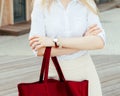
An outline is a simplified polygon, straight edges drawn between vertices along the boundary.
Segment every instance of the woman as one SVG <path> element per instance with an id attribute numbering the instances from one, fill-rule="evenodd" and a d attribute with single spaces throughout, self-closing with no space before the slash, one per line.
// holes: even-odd
<path id="1" fill-rule="evenodd" d="M 43 56 L 45 48 L 45 47 L 50 46 L 52 47 L 51 56 L 57 56 L 58 59 L 61 67 L 66 79 L 69 80 L 79 81 L 81 80 L 88 79 L 89 81 L 89 96 L 102 96 L 100 81 L 98 77 L 98 75 L 96 71 L 95 66 L 88 53 L 87 50 L 91 50 L 100 49 L 104 47 L 105 43 L 105 34 L 104 30 L 101 25 L 98 15 L 96 6 L 93 0 L 88 0 L 90 1 L 84 0 L 35 0 L 34 2 L 34 6 L 31 17 L 32 20 L 30 33 L 29 36 L 30 45 L 33 51 L 36 56 Z M 54 68 L 53 63 L 51 60 L 50 63 L 49 77 L 58 79 L 58 77 Z"/>

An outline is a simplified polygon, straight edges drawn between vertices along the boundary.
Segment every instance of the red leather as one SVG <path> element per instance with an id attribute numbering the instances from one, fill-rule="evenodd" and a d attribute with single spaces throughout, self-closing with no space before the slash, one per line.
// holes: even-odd
<path id="1" fill-rule="evenodd" d="M 43 59 L 40 75 L 40 77 L 39 81 L 30 83 L 22 83 L 18 84 L 18 94 L 19 92 L 18 96 L 88 96 L 88 80 L 78 81 L 71 81 L 65 80 L 64 76 L 60 67 L 58 61 L 56 57 L 52 57 L 53 62 L 57 71 L 58 75 L 60 79 L 58 80 L 54 79 L 50 79 L 48 78 L 49 66 L 50 57 L 51 47 L 47 47 L 45 51 L 45 53 Z"/>

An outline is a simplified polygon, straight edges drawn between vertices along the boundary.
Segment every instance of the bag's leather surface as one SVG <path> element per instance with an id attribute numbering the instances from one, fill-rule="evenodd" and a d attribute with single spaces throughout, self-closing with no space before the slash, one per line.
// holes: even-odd
<path id="1" fill-rule="evenodd" d="M 54 63 L 56 69 L 59 77 L 60 78 L 59 80 L 51 79 L 48 78 L 49 65 L 50 57 L 51 47 L 47 47 L 45 51 L 45 52 L 42 64 L 40 75 L 40 77 L 39 81 L 31 83 L 22 83 L 18 84 L 18 91 L 19 95 L 17 96 L 88 96 L 88 80 L 80 81 L 81 82 L 77 81 L 71 81 L 65 80 L 64 76 L 60 67 L 58 61 L 56 57 L 52 57 L 52 59 Z M 43 78 L 44 76 L 44 80 Z"/>

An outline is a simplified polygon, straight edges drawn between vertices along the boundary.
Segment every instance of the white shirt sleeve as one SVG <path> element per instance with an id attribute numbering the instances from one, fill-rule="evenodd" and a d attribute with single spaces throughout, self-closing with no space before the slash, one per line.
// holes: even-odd
<path id="1" fill-rule="evenodd" d="M 97 35 L 100 36 L 103 40 L 105 45 L 106 43 L 106 41 L 105 32 L 100 21 L 100 19 L 98 15 L 94 13 L 90 10 L 88 8 L 88 26 L 95 24 L 97 24 L 100 29 L 101 27 L 102 32 L 101 32 Z M 96 5 L 93 3 L 90 4 L 94 7 L 92 8 L 96 8 Z"/>
<path id="2" fill-rule="evenodd" d="M 45 36 L 45 28 L 44 24 L 45 26 L 44 21 L 44 16 L 43 12 L 41 8 L 40 1 L 42 0 L 34 0 L 33 11 L 32 9 L 31 20 L 31 27 L 29 35 L 29 38 L 32 36 L 36 35 Z M 34 55 L 37 56 L 37 51 L 33 50 L 32 50 Z"/>

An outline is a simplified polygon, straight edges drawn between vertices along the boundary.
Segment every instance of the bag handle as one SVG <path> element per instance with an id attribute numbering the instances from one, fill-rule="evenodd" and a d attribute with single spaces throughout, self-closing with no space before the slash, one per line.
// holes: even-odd
<path id="1" fill-rule="evenodd" d="M 44 79 L 46 81 L 48 80 L 49 60 L 50 60 L 50 52 L 51 52 L 51 48 L 49 47 L 47 47 L 44 54 L 43 62 L 42 62 L 42 69 L 41 69 L 40 80 L 39 80 L 41 82 L 43 81 L 43 75 L 45 75 Z M 65 81 L 65 79 L 61 69 L 59 65 L 58 61 L 56 57 L 52 57 L 53 63 L 54 63 L 56 69 L 60 79 L 60 81 Z M 44 74 L 43 74 L 44 73 Z"/>
<path id="2" fill-rule="evenodd" d="M 48 62 L 50 57 L 47 57 L 49 55 L 46 55 L 51 53 L 49 53 L 51 50 L 51 48 L 46 48 L 44 54 L 42 64 L 40 75 L 39 82 L 42 82 L 43 80 L 43 76 L 45 72 L 46 60 L 46 58 L 48 59 Z"/>
<path id="3" fill-rule="evenodd" d="M 45 75 L 44 78 L 44 82 L 47 82 L 48 78 L 49 67 L 50 57 L 51 51 L 51 47 L 46 47 L 43 59 L 41 70 L 40 77 L 39 81 L 42 82 L 43 80 L 43 75 Z M 54 65 L 57 71 L 58 75 L 60 79 L 60 81 L 65 81 L 65 79 L 61 69 L 58 61 L 56 57 L 55 55 L 55 57 L 51 57 Z"/>
<path id="4" fill-rule="evenodd" d="M 57 59 L 57 57 L 52 57 L 52 60 L 57 71 L 60 81 L 65 81 L 65 77 L 64 76 L 61 68 Z"/>

